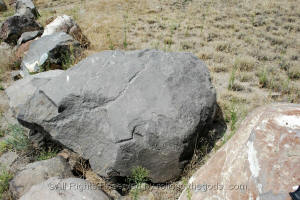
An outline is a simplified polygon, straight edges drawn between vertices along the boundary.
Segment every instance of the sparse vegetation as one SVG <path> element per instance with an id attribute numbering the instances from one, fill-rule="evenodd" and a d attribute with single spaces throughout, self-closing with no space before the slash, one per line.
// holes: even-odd
<path id="1" fill-rule="evenodd" d="M 258 75 L 259 81 L 260 86 L 264 88 L 267 87 L 268 83 L 268 80 L 267 73 L 266 69 L 264 69 L 260 72 L 259 73 Z"/>
<path id="2" fill-rule="evenodd" d="M 241 57 L 240 57 L 236 59 L 234 64 L 234 68 L 239 70 L 242 71 L 253 71 L 253 70 L 255 66 L 255 62 L 254 58 L 245 56 Z"/>
<path id="3" fill-rule="evenodd" d="M 30 142 L 26 134 L 25 135 L 25 131 L 20 125 L 14 124 L 16 125 L 10 125 L 8 129 L 6 131 L 7 136 L 8 134 L 8 138 L 0 142 L 0 153 L 2 153 L 6 151 L 11 150 L 19 152 L 24 152 L 28 150 L 30 146 Z"/>
<path id="4" fill-rule="evenodd" d="M 47 149 L 42 149 L 39 153 L 39 154 L 36 159 L 38 161 L 50 159 L 54 157 L 58 154 L 58 150 L 49 148 L 50 149 L 45 150 Z"/>
<path id="5" fill-rule="evenodd" d="M 140 166 L 138 166 L 132 169 L 132 173 L 130 178 L 129 181 L 134 183 L 135 184 L 135 188 L 133 188 L 132 193 L 133 198 L 134 200 L 138 200 L 138 196 L 140 192 L 141 188 L 141 185 L 147 181 L 148 181 L 149 175 L 150 175 L 148 170 Z"/>
<path id="6" fill-rule="evenodd" d="M 185 186 L 187 195 L 187 199 L 190 200 L 191 200 L 192 196 L 191 190 L 187 179 L 185 177 L 183 180 L 183 185 Z"/>
<path id="7" fill-rule="evenodd" d="M 7 170 L 4 166 L 0 166 L 0 199 L 2 199 L 4 194 L 8 189 L 9 187 L 9 182 L 13 177 L 11 173 L 7 171 Z"/>
<path id="8" fill-rule="evenodd" d="M 234 66 L 231 72 L 230 79 L 229 80 L 228 89 L 230 90 L 234 90 L 235 86 L 236 73 L 237 69 L 235 66 Z"/>

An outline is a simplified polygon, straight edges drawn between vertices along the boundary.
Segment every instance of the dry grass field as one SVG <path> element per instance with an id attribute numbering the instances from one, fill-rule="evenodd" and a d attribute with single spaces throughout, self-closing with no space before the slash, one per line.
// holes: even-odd
<path id="1" fill-rule="evenodd" d="M 249 111 L 258 106 L 274 102 L 287 102 L 300 103 L 300 5 L 299 0 L 36 0 L 35 2 L 41 15 L 39 22 L 44 25 L 50 17 L 67 14 L 73 17 L 91 42 L 91 47 L 86 51 L 86 55 L 109 49 L 117 49 L 128 50 L 150 48 L 154 48 L 166 51 L 184 51 L 193 53 L 206 63 L 211 72 L 212 80 L 217 90 L 218 102 L 222 110 L 228 126 L 227 132 L 217 145 L 221 145 L 228 140 L 235 130 L 239 123 Z M 10 10 L 2 14 L 0 20 L 14 13 Z"/>

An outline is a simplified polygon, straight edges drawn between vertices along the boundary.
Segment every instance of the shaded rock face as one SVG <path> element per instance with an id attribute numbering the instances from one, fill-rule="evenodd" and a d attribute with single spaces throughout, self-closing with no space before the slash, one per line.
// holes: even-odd
<path id="1" fill-rule="evenodd" d="M 0 0 L 0 11 L 6 11 L 7 9 L 7 7 L 4 1 L 2 0 Z"/>
<path id="2" fill-rule="evenodd" d="M 40 15 L 34 4 L 31 0 L 17 0 L 16 3 L 16 14 L 19 15 L 23 15 L 31 18 L 35 18 L 35 19 Z"/>
<path id="3" fill-rule="evenodd" d="M 58 76 L 64 71 L 62 70 L 49 70 L 51 71 L 44 72 L 30 76 L 28 76 L 15 82 L 9 87 L 5 90 L 6 93 L 9 99 L 9 104 L 14 113 L 18 113 L 19 107 L 32 97 L 32 96 L 41 86 L 45 84 L 53 78 Z"/>
<path id="4" fill-rule="evenodd" d="M 79 42 L 75 40 L 69 35 L 63 32 L 59 32 L 51 35 L 45 36 L 33 41 L 30 45 L 29 49 L 23 59 L 21 65 L 22 72 L 22 76 L 26 76 L 29 73 L 36 73 L 41 71 L 45 71 L 51 69 L 60 69 L 64 64 L 72 55 L 76 56 L 80 54 L 81 51 Z"/>
<path id="5" fill-rule="evenodd" d="M 21 15 L 13 15 L 15 16 L 8 17 L 3 23 L 0 30 L 0 39 L 1 39 L 5 42 L 10 44 L 11 45 L 16 45 L 18 40 L 22 34 L 22 33 L 27 32 L 38 30 L 42 30 L 43 29 L 41 25 L 37 23 L 34 19 L 26 17 L 27 16 Z"/>
<path id="6" fill-rule="evenodd" d="M 72 177 L 73 175 L 71 171 L 69 166 L 63 158 L 59 157 L 56 157 L 51 159 L 32 163 L 26 166 L 19 171 L 17 173 L 10 183 L 10 190 L 15 198 L 17 199 L 19 198 L 28 191 L 29 191 L 32 186 L 43 182 L 47 180 L 48 178 L 53 177 L 58 177 L 65 178 Z"/>
<path id="7" fill-rule="evenodd" d="M 222 199 L 226 200 L 247 199 L 280 200 L 290 200 L 289 193 L 293 191 L 293 187 L 299 185 L 300 181 L 299 171 L 300 165 L 300 104 L 274 104 L 267 106 L 258 108 L 247 117 L 241 125 L 239 129 L 231 139 L 203 166 L 193 175 L 189 182 L 191 195 L 193 200 L 204 199 Z M 189 196 L 186 189 L 178 200 L 187 200 Z M 210 189 L 206 186 L 203 184 L 211 184 Z"/>
<path id="8" fill-rule="evenodd" d="M 133 167 L 142 166 L 150 170 L 150 177 L 153 182 L 163 182 L 179 177 L 184 166 L 189 160 L 193 152 L 193 147 L 197 134 L 201 132 L 204 126 L 213 118 L 216 102 L 215 91 L 211 83 L 209 72 L 205 64 L 190 53 L 168 53 L 152 50 L 141 50 L 124 52 L 118 51 L 105 51 L 89 57 L 43 86 L 23 105 L 18 117 L 20 123 L 32 129 L 51 135 L 53 139 L 82 155 L 85 159 L 89 159 L 91 166 L 99 175 L 107 177 L 123 176 L 129 176 Z"/>
<path id="9" fill-rule="evenodd" d="M 91 44 L 90 43 L 86 37 L 87 36 L 84 36 L 80 28 L 76 23 L 70 16 L 64 15 L 63 16 L 59 16 L 46 26 L 43 34 L 42 37 L 45 36 L 50 35 L 57 32 L 64 32 L 71 35 L 75 39 L 80 42 L 81 46 L 85 48 L 89 46 Z"/>
<path id="10" fill-rule="evenodd" d="M 42 183 L 34 186 L 25 195 L 20 198 L 20 200 L 83 200 L 81 199 L 88 200 L 109 200 L 110 198 L 103 192 L 97 187 L 86 181 L 82 179 L 76 178 L 60 179 L 56 177 L 53 177 Z"/>

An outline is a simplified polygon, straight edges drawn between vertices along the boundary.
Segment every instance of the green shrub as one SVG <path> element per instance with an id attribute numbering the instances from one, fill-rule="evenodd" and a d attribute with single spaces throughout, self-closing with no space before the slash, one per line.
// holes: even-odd
<path id="1" fill-rule="evenodd" d="M 133 189 L 132 193 L 134 200 L 137 200 L 140 192 L 141 185 L 148 180 L 149 174 L 149 170 L 146 169 L 140 166 L 136 166 L 138 167 L 133 168 L 131 173 L 131 177 L 129 178 L 130 182 L 132 182 L 137 186 Z"/>
<path id="2" fill-rule="evenodd" d="M 7 171 L 4 167 L 1 167 L 0 172 L 0 199 L 2 199 L 3 194 L 8 190 L 9 186 L 9 182 L 13 177 L 11 173 Z"/>

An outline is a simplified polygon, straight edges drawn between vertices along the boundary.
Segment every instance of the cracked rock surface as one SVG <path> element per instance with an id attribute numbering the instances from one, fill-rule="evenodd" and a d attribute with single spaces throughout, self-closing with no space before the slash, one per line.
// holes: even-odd
<path id="1" fill-rule="evenodd" d="M 215 112 L 216 98 L 215 91 L 211 83 L 208 69 L 199 59 L 189 53 L 169 53 L 153 50 L 141 50 L 137 51 L 105 51 L 91 56 L 51 80 L 40 88 L 21 108 L 18 117 L 20 123 L 29 128 L 51 136 L 53 140 L 57 141 L 88 159 L 94 171 L 103 177 L 130 176 L 132 167 L 141 166 L 150 170 L 150 178 L 152 182 L 165 182 L 179 177 L 184 166 L 191 157 L 193 152 L 193 147 L 197 134 L 201 134 L 205 125 L 211 121 Z"/>

